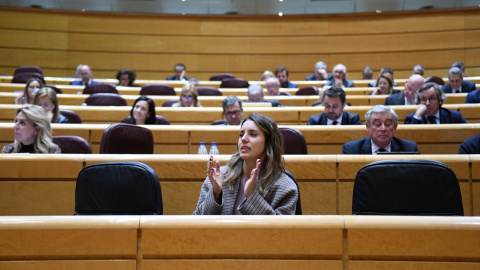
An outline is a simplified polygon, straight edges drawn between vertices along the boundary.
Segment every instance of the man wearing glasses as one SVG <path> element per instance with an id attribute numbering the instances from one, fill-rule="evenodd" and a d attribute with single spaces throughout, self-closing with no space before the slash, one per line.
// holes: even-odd
<path id="1" fill-rule="evenodd" d="M 279 79 L 275 77 L 270 77 L 272 78 L 268 78 L 265 82 L 267 90 L 268 95 L 270 96 L 287 95 L 291 95 L 291 94 L 287 92 L 283 93 L 280 93 L 280 89 L 281 85 Z"/>
<path id="2" fill-rule="evenodd" d="M 463 123 L 467 123 L 460 112 L 447 109 L 441 107 L 446 99 L 446 97 L 440 86 L 435 83 L 424 83 L 418 90 L 416 94 L 416 101 L 418 105 L 416 112 L 406 116 L 404 123 L 407 124 L 442 124 Z"/>
<path id="3" fill-rule="evenodd" d="M 232 95 L 224 99 L 222 103 L 223 113 L 225 117 L 226 121 L 215 123 L 218 125 L 239 125 L 241 122 L 243 118 L 243 111 L 242 104 L 241 100 L 237 97 Z"/>

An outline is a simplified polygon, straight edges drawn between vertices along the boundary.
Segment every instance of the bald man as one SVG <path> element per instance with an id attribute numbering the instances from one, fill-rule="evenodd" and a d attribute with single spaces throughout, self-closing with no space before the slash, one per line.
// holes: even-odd
<path id="1" fill-rule="evenodd" d="M 404 87 L 404 91 L 400 93 L 394 94 L 386 98 L 384 105 L 416 105 L 415 98 L 415 94 L 418 89 L 423 85 L 425 80 L 422 76 L 417 74 L 412 74 L 406 82 Z"/>

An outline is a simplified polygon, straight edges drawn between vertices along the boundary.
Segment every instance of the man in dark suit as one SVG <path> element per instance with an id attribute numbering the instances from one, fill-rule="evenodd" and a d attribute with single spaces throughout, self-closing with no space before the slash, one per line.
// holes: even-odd
<path id="1" fill-rule="evenodd" d="M 226 120 L 226 121 L 222 122 L 218 121 L 219 122 L 215 124 L 217 125 L 238 125 L 242 122 L 243 114 L 242 101 L 236 96 L 231 95 L 231 96 L 226 97 L 222 102 L 223 113 Z"/>
<path id="2" fill-rule="evenodd" d="M 418 90 L 416 94 L 416 99 L 418 106 L 416 112 L 406 116 L 404 123 L 407 124 L 443 124 L 466 123 L 460 112 L 447 109 L 441 107 L 445 101 L 446 97 L 440 86 L 435 83 L 424 83 Z"/>
<path id="3" fill-rule="evenodd" d="M 465 141 L 461 144 L 459 150 L 459 154 L 480 154 L 480 134 L 474 135 L 476 136 L 471 137 Z"/>
<path id="4" fill-rule="evenodd" d="M 297 88 L 297 85 L 290 82 L 289 79 L 289 72 L 287 68 L 282 66 L 277 68 L 275 74 L 279 81 L 281 86 L 281 88 Z"/>
<path id="5" fill-rule="evenodd" d="M 407 152 L 418 153 L 417 145 L 415 142 L 398 138 L 394 136 L 398 123 L 398 117 L 394 110 L 387 106 L 381 105 L 376 105 L 366 113 L 366 126 L 370 136 L 356 141 L 348 142 L 343 145 L 342 154 L 370 154 L 375 155 L 381 152 Z"/>
<path id="6" fill-rule="evenodd" d="M 457 67 L 453 67 L 449 69 L 448 75 L 449 83 L 443 86 L 442 89 L 444 93 L 467 93 L 472 91 L 477 89 L 476 88 L 475 83 L 468 81 L 464 81 L 463 78 L 463 73 L 461 69 Z"/>
<path id="7" fill-rule="evenodd" d="M 177 63 L 174 67 L 174 69 L 175 75 L 167 77 L 166 80 L 186 81 L 190 80 L 188 79 L 190 78 L 185 77 L 186 71 L 186 66 L 182 63 Z"/>
<path id="8" fill-rule="evenodd" d="M 85 86 L 90 85 L 101 84 L 102 83 L 93 80 L 92 78 L 92 74 L 93 74 L 90 67 L 87 65 L 79 65 L 78 68 L 77 72 L 77 76 L 81 76 L 81 80 L 72 81 L 70 84 L 73 85 L 83 85 Z"/>
<path id="9" fill-rule="evenodd" d="M 264 94 L 262 86 L 255 84 L 248 86 L 247 92 L 247 96 L 248 98 L 247 102 L 267 102 L 273 104 L 270 106 L 275 107 L 280 107 L 284 106 L 280 104 L 278 100 L 265 100 L 264 98 Z"/>
<path id="10" fill-rule="evenodd" d="M 478 89 L 473 91 L 472 91 L 467 94 L 466 99 L 466 103 L 480 103 L 480 89 Z"/>
<path id="11" fill-rule="evenodd" d="M 332 74 L 328 73 L 327 72 L 327 66 L 324 62 L 320 61 L 316 63 L 315 66 L 314 74 L 307 76 L 305 80 L 308 81 L 313 81 L 332 80 L 333 78 Z"/>
<path id="12" fill-rule="evenodd" d="M 354 82 L 350 80 L 346 79 L 347 75 L 347 69 L 345 65 L 341 64 L 337 64 L 333 69 L 332 74 L 333 72 L 333 78 L 327 81 L 324 86 L 329 86 L 348 87 L 354 87 Z"/>
<path id="13" fill-rule="evenodd" d="M 346 103 L 346 93 L 342 88 L 334 86 L 324 91 L 322 100 L 324 105 L 324 113 L 318 115 L 314 115 L 309 118 L 308 125 L 361 125 L 362 123 L 358 114 L 351 114 L 343 110 Z"/>
<path id="14" fill-rule="evenodd" d="M 387 97 L 385 101 L 384 105 L 416 105 L 415 99 L 415 95 L 416 91 L 420 88 L 420 86 L 424 84 L 424 78 L 420 75 L 414 74 L 409 77 L 410 78 L 406 81 L 403 92 L 394 94 Z"/>

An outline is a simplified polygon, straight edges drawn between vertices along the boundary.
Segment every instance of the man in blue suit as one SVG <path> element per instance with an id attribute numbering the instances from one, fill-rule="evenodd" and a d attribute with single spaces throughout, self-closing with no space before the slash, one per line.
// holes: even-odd
<path id="1" fill-rule="evenodd" d="M 315 66 L 314 74 L 307 76 L 305 80 L 308 81 L 317 81 L 328 80 L 332 80 L 333 78 L 332 74 L 328 73 L 327 72 L 327 64 L 322 61 L 320 61 L 316 63 Z"/>
<path id="2" fill-rule="evenodd" d="M 466 103 L 480 103 L 480 89 L 478 89 L 473 91 L 472 91 L 467 94 L 466 99 Z"/>
<path id="3" fill-rule="evenodd" d="M 70 83 L 72 85 L 82 85 L 86 86 L 91 85 L 100 84 L 102 83 L 93 80 L 92 78 L 92 74 L 93 74 L 90 67 L 87 65 L 80 65 L 79 67 L 78 65 L 77 75 L 81 77 L 81 80 L 77 80 Z"/>
<path id="4" fill-rule="evenodd" d="M 281 88 L 296 88 L 298 87 L 297 84 L 294 84 L 289 81 L 289 72 L 287 68 L 282 66 L 277 68 L 275 74 L 279 81 L 281 85 Z"/>
<path id="5" fill-rule="evenodd" d="M 463 73 L 461 69 L 457 67 L 453 67 L 449 70 L 448 75 L 449 83 L 443 86 L 442 89 L 444 93 L 467 93 L 472 91 L 477 89 L 476 88 L 475 83 L 468 81 L 464 81 L 463 78 Z"/>
<path id="6" fill-rule="evenodd" d="M 416 112 L 406 116 L 404 123 L 407 124 L 443 124 L 462 123 L 466 123 L 460 112 L 447 109 L 441 107 L 445 101 L 446 97 L 440 86 L 435 83 L 424 83 L 418 90 L 416 94 L 416 99 L 418 106 Z"/>
<path id="7" fill-rule="evenodd" d="M 360 154 L 375 155 L 382 152 L 407 152 L 418 153 L 417 145 L 415 142 L 394 137 L 394 135 L 398 125 L 398 116 L 392 108 L 382 105 L 376 105 L 365 114 L 367 131 L 369 132 L 370 136 L 359 140 L 345 143 L 342 149 L 342 154 Z"/>
<path id="8" fill-rule="evenodd" d="M 334 86 L 324 91 L 323 96 L 324 112 L 319 115 L 314 115 L 309 118 L 308 125 L 363 125 L 358 114 L 351 114 L 343 110 L 346 103 L 346 94 L 344 90 L 339 87 Z"/>
<path id="9" fill-rule="evenodd" d="M 188 81 L 190 79 L 187 77 L 185 77 L 186 71 L 186 66 L 182 63 L 177 63 L 174 67 L 174 69 L 175 75 L 174 75 L 167 77 L 166 76 L 166 80 L 184 81 Z"/>

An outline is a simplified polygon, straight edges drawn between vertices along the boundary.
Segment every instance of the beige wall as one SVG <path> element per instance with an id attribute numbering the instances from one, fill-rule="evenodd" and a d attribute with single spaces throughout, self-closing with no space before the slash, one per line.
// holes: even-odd
<path id="1" fill-rule="evenodd" d="M 172 74 L 173 65 L 178 62 L 186 63 L 189 74 L 206 81 L 214 73 L 229 72 L 249 80 L 257 80 L 263 71 L 285 65 L 291 70 L 290 80 L 302 80 L 312 72 L 315 62 L 321 60 L 327 62 L 329 71 L 337 63 L 343 63 L 348 67 L 350 79 L 360 79 L 363 66 L 370 65 L 377 71 L 386 65 L 394 69 L 396 78 L 405 78 L 409 76 L 414 65 L 421 64 L 427 69 L 426 76 L 434 75 L 445 77 L 448 69 L 454 61 L 463 61 L 467 67 L 466 76 L 480 76 L 480 10 L 472 9 L 433 11 L 420 11 L 395 13 L 288 16 L 199 16 L 139 15 L 92 12 L 52 11 L 47 10 L 0 8 L 0 73 L 12 74 L 18 65 L 37 65 L 42 67 L 46 76 L 72 76 L 77 65 L 81 63 L 91 64 L 96 78 L 113 78 L 118 68 L 127 67 L 137 70 L 139 79 L 162 79 Z"/>

